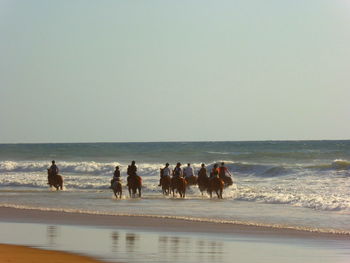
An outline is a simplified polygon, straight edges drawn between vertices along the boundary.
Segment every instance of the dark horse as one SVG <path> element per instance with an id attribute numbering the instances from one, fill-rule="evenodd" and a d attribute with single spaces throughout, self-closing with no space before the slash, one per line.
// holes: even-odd
<path id="1" fill-rule="evenodd" d="M 197 185 L 198 178 L 197 177 L 197 176 L 192 175 L 194 176 L 189 176 L 185 177 L 186 182 L 188 187 L 192 185 Z"/>
<path id="2" fill-rule="evenodd" d="M 137 190 L 138 192 L 138 196 L 141 197 L 141 193 L 142 181 L 141 177 L 137 175 L 131 175 L 133 176 L 129 176 L 128 181 L 128 189 L 130 197 L 135 197 Z"/>
<path id="3" fill-rule="evenodd" d="M 179 193 L 181 198 L 185 198 L 186 188 L 187 183 L 185 179 L 181 177 L 175 177 L 171 178 L 171 189 L 173 193 L 173 197 L 175 197 L 175 190 Z"/>
<path id="4" fill-rule="evenodd" d="M 224 182 L 221 178 L 217 177 L 212 177 L 214 178 L 209 179 L 207 190 L 210 196 L 211 199 L 212 197 L 212 192 L 215 191 L 219 199 L 223 199 L 223 197 L 222 196 L 225 183 Z"/>
<path id="5" fill-rule="evenodd" d="M 168 195 L 170 194 L 171 180 L 170 176 L 165 176 L 161 176 L 160 182 L 162 189 L 163 195 Z M 162 175 L 162 169 L 160 169 L 160 174 Z"/>
<path id="6" fill-rule="evenodd" d="M 202 176 L 198 177 L 198 186 L 201 193 L 203 196 L 204 190 L 205 192 L 208 188 L 209 180 L 208 176 Z"/>
<path id="7" fill-rule="evenodd" d="M 49 169 L 47 169 L 48 173 L 48 183 L 50 186 L 51 187 L 55 187 L 57 191 L 58 189 L 63 190 L 63 180 L 62 176 L 57 174 L 58 175 L 53 175 L 51 174 L 51 170 Z"/>
<path id="8" fill-rule="evenodd" d="M 112 189 L 116 198 L 118 198 L 118 196 L 121 200 L 122 194 L 122 185 L 120 181 L 115 181 L 112 185 Z"/>
<path id="9" fill-rule="evenodd" d="M 225 188 L 231 186 L 233 183 L 232 177 L 228 176 L 220 176 L 219 174 L 220 179 L 222 179 L 224 183 L 224 186 Z"/>

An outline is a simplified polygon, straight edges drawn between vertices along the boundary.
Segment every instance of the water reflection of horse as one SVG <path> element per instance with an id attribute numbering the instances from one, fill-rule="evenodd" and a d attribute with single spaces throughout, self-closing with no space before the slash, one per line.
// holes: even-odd
<path id="1" fill-rule="evenodd" d="M 54 175 L 52 174 L 50 169 L 47 169 L 48 175 L 48 183 L 50 187 L 55 187 L 57 191 L 58 189 L 63 190 L 63 179 L 61 175 Z"/>
<path id="2" fill-rule="evenodd" d="M 170 194 L 171 180 L 170 176 L 162 176 L 163 172 L 162 170 L 164 169 L 160 169 L 160 173 L 161 177 L 160 182 L 162 189 L 163 195 L 168 195 Z"/>
<path id="3" fill-rule="evenodd" d="M 181 198 L 185 198 L 186 188 L 187 183 L 185 179 L 181 177 L 175 176 L 171 178 L 171 190 L 173 193 L 173 197 L 175 197 L 175 191 L 179 193 Z"/>
<path id="4" fill-rule="evenodd" d="M 120 181 L 118 180 L 116 180 L 112 185 L 112 189 L 116 198 L 118 198 L 118 196 L 121 200 L 122 194 L 122 185 Z"/>
<path id="5" fill-rule="evenodd" d="M 130 197 L 135 197 L 137 190 L 138 192 L 138 196 L 141 197 L 141 193 L 142 181 L 141 177 L 137 175 L 130 175 L 128 179 L 128 189 Z"/>

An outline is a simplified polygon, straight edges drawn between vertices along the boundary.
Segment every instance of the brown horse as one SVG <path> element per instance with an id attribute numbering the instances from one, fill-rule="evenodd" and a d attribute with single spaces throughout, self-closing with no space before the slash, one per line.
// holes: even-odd
<path id="1" fill-rule="evenodd" d="M 115 181 L 112 185 L 112 189 L 116 198 L 118 198 L 118 196 L 121 200 L 122 194 L 122 185 L 120 181 Z"/>
<path id="2" fill-rule="evenodd" d="M 221 180 L 222 179 L 224 182 L 224 186 L 225 188 L 231 186 L 233 183 L 232 177 L 228 176 L 219 176 Z"/>
<path id="3" fill-rule="evenodd" d="M 204 191 L 206 191 L 208 189 L 209 179 L 207 176 L 200 176 L 202 177 L 198 177 L 198 187 L 202 195 L 203 195 Z"/>
<path id="4" fill-rule="evenodd" d="M 63 180 L 62 176 L 57 174 L 58 175 L 52 175 L 50 169 L 47 169 L 48 173 L 48 183 L 50 187 L 55 187 L 57 191 L 58 189 L 63 190 Z"/>
<path id="5" fill-rule="evenodd" d="M 186 188 L 187 183 L 185 179 L 181 177 L 172 177 L 171 180 L 171 189 L 173 193 L 173 197 L 175 197 L 175 190 L 179 193 L 181 198 L 185 198 Z"/>
<path id="6" fill-rule="evenodd" d="M 215 191 L 219 199 L 223 199 L 222 195 L 223 193 L 224 186 L 224 182 L 221 178 L 217 177 L 212 177 L 214 178 L 209 179 L 208 187 L 207 190 L 210 196 L 211 199 L 212 197 L 212 192 Z"/>
<path id="7" fill-rule="evenodd" d="M 141 196 L 142 178 L 140 176 L 136 175 L 133 175 L 128 177 L 128 189 L 130 197 L 135 197 L 137 190 L 138 192 L 138 196 L 141 197 Z"/>
<path id="8" fill-rule="evenodd" d="M 188 187 L 192 185 L 197 185 L 198 177 L 196 176 L 189 176 L 185 177 L 186 182 Z"/>
<path id="9" fill-rule="evenodd" d="M 171 180 L 170 176 L 165 176 L 161 176 L 160 182 L 162 189 L 163 195 L 169 195 L 170 193 Z M 160 169 L 160 174 L 162 175 L 162 169 Z"/>

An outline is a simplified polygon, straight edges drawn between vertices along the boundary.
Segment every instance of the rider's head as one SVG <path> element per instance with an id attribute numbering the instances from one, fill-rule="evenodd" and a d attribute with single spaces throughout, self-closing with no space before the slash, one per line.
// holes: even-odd
<path id="1" fill-rule="evenodd" d="M 114 167 L 117 169 L 119 169 L 119 166 Z"/>
<path id="2" fill-rule="evenodd" d="M 52 160 L 52 164 L 55 164 L 55 160 Z"/>
<path id="3" fill-rule="evenodd" d="M 176 166 L 180 167 L 181 165 L 181 163 L 179 161 Z"/>
<path id="4" fill-rule="evenodd" d="M 205 164 L 203 163 L 202 162 L 201 167 L 205 167 Z"/>
<path id="5" fill-rule="evenodd" d="M 167 168 L 169 165 L 169 163 L 164 164 L 166 165 Z"/>
<path id="6" fill-rule="evenodd" d="M 189 166 L 190 166 L 190 163 L 186 164 Z"/>
<path id="7" fill-rule="evenodd" d="M 218 164 L 216 162 L 213 167 L 216 168 L 218 167 Z"/>
<path id="8" fill-rule="evenodd" d="M 224 162 L 221 162 L 221 166 L 224 166 Z"/>
<path id="9" fill-rule="evenodd" d="M 135 165 L 135 161 L 131 161 L 133 162 L 130 164 Z"/>

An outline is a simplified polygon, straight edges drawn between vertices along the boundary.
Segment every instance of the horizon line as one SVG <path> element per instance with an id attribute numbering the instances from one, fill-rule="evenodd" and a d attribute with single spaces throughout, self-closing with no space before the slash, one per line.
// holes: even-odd
<path id="1" fill-rule="evenodd" d="M 76 142 L 10 142 L 6 143 L 0 142 L 0 145 L 17 144 L 106 144 L 121 143 L 119 144 L 126 143 L 180 143 L 189 143 L 212 142 L 291 142 L 314 141 L 349 141 L 350 139 L 267 139 L 265 140 L 204 140 L 192 141 L 188 140 L 188 141 L 184 140 L 164 141 L 99 141 L 101 142 L 96 141 L 86 142 L 88 141 Z"/>

